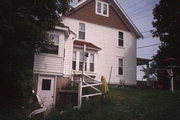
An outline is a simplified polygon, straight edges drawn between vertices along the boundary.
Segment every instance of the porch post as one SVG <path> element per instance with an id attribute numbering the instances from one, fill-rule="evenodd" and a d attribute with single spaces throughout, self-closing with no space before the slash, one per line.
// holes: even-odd
<path id="1" fill-rule="evenodd" d="M 81 107 L 82 101 L 82 80 L 81 77 L 78 85 L 78 109 L 82 108 Z"/>
<path id="2" fill-rule="evenodd" d="M 83 48 L 83 63 L 82 76 L 82 81 L 84 81 L 84 77 L 85 67 L 85 55 L 86 49 L 86 45 L 84 45 Z"/>

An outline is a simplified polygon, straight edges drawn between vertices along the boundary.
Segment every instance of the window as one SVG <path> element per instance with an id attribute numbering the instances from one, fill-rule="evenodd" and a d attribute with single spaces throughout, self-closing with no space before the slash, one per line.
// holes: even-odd
<path id="1" fill-rule="evenodd" d="M 76 70 L 76 51 L 73 51 L 73 55 L 72 68 L 74 70 Z"/>
<path id="2" fill-rule="evenodd" d="M 118 59 L 118 75 L 123 75 L 123 59 Z"/>
<path id="3" fill-rule="evenodd" d="M 94 54 L 90 54 L 90 72 L 94 72 Z"/>
<path id="4" fill-rule="evenodd" d="M 101 14 L 101 3 L 99 2 L 97 2 L 97 13 Z"/>
<path id="5" fill-rule="evenodd" d="M 83 69 L 83 52 L 80 52 L 79 61 L 79 71 L 82 71 Z"/>
<path id="6" fill-rule="evenodd" d="M 41 52 L 44 53 L 57 54 L 58 54 L 59 46 L 59 36 L 58 35 L 50 34 L 49 36 L 53 43 L 52 45 L 46 45 L 43 47 Z"/>
<path id="7" fill-rule="evenodd" d="M 123 46 L 124 45 L 123 38 L 123 32 L 118 32 L 118 46 Z"/>
<path id="8" fill-rule="evenodd" d="M 85 40 L 85 24 L 83 23 L 79 23 L 79 39 Z"/>
<path id="9" fill-rule="evenodd" d="M 79 63 L 79 71 L 82 71 L 83 69 L 83 59 L 86 59 L 84 60 L 85 64 L 85 72 L 87 69 L 87 58 L 85 57 L 84 56 L 83 52 L 80 52 Z"/>
<path id="10" fill-rule="evenodd" d="M 42 90 L 50 90 L 51 88 L 51 80 L 49 79 L 43 79 L 42 82 Z"/>
<path id="11" fill-rule="evenodd" d="M 96 14 L 103 15 L 104 16 L 108 16 L 109 14 L 109 5 L 107 3 L 98 1 L 96 3 Z"/>

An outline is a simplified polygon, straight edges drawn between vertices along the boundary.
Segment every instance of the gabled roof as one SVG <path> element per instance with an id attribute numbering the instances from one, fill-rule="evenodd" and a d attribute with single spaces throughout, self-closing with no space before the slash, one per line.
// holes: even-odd
<path id="1" fill-rule="evenodd" d="M 138 37 L 136 38 L 143 38 L 143 35 L 141 33 L 131 20 L 120 5 L 116 0 L 108 0 L 108 1 L 110 4 L 114 9 L 119 16 L 131 31 L 132 32 Z M 85 5 L 91 2 L 92 1 L 94 0 L 81 0 L 81 1 L 77 3 L 77 4 L 72 7 L 74 7 L 74 11 L 76 11 L 83 7 Z"/>
<path id="2" fill-rule="evenodd" d="M 95 50 L 99 51 L 97 50 L 101 50 L 102 49 L 97 46 L 89 42 L 77 40 L 75 40 L 73 44 L 75 46 L 73 47 L 83 48 L 85 44 L 87 49 Z"/>

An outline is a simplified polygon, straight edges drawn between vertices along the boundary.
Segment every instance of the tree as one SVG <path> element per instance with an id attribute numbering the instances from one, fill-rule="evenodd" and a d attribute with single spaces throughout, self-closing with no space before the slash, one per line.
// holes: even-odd
<path id="1" fill-rule="evenodd" d="M 1 62 L 0 69 L 1 73 L 0 77 L 1 99 L 0 103 L 8 103 L 10 107 L 11 103 L 20 103 L 29 96 L 31 91 L 32 79 L 33 61 L 34 53 L 40 52 L 41 48 L 46 44 L 50 44 L 51 42 L 46 32 L 54 29 L 55 25 L 60 25 L 61 19 L 61 15 L 65 15 L 68 11 L 70 7 L 69 4 L 70 0 L 1 0 L 0 3 L 0 45 L 1 57 L 0 64 Z"/>
<path id="2" fill-rule="evenodd" d="M 180 8 L 180 1 L 178 0 L 160 0 L 159 4 L 157 4 L 153 11 L 154 19 L 153 24 L 152 22 L 153 28 L 154 26 L 156 30 L 152 31 L 154 37 L 159 37 L 162 44 L 161 44 L 157 53 L 157 55 L 153 56 L 154 62 L 153 60 L 152 67 L 153 68 L 166 68 L 169 64 L 168 62 L 162 61 L 167 58 L 172 57 L 177 59 L 176 65 L 179 66 L 180 66 L 180 52 L 179 54 L 180 48 Z M 166 83 L 167 88 L 169 85 L 169 79 L 165 70 L 158 70 L 157 72 L 157 76 L 160 82 L 164 84 Z M 180 71 L 176 70 L 176 75 L 180 75 Z"/>

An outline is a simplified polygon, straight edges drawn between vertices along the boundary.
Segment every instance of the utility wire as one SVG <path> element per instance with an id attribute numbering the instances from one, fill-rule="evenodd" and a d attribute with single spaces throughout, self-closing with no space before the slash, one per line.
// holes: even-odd
<path id="1" fill-rule="evenodd" d="M 152 6 L 151 6 L 149 7 L 148 7 L 144 9 L 139 9 L 139 11 L 138 12 L 134 12 L 134 14 L 130 14 L 128 15 L 132 17 L 136 16 L 141 15 L 143 11 L 144 14 L 146 10 L 147 12 L 152 11 Z M 150 8 L 151 8 L 151 9 L 150 10 Z"/>
<path id="2" fill-rule="evenodd" d="M 151 14 L 152 16 L 152 13 L 148 13 L 150 14 L 147 14 L 143 16 L 135 17 L 137 18 L 133 19 L 135 21 L 142 20 L 142 18 L 145 19 L 143 18 L 148 18 Z"/>
<path id="3" fill-rule="evenodd" d="M 123 0 L 121 4 L 125 3 L 127 0 L 124 0 L 124 2 Z"/>
<path id="4" fill-rule="evenodd" d="M 144 8 L 146 9 L 152 7 L 153 8 L 154 5 L 155 6 L 157 0 L 155 0 L 151 3 L 149 3 L 149 6 L 142 6 L 130 8 L 125 11 L 129 11 L 128 10 L 132 11 L 130 14 L 136 11 L 140 10 Z M 137 9 L 132 9 L 135 8 Z M 139 5 L 139 4 L 138 3 L 138 5 Z M 152 6 L 152 5 L 153 5 L 153 6 Z"/>
<path id="5" fill-rule="evenodd" d="M 136 18 L 134 19 L 138 18 L 142 18 L 143 16 L 152 15 L 152 11 L 144 13 L 142 13 L 138 16 L 131 16 L 131 18 Z"/>
<path id="6" fill-rule="evenodd" d="M 142 0 L 138 2 L 129 6 L 126 6 L 128 7 L 124 9 L 127 10 L 134 7 L 135 6 L 139 5 L 145 0 Z"/>
<path id="7" fill-rule="evenodd" d="M 151 32 L 151 30 L 146 30 L 148 31 L 143 31 L 140 33 L 144 33 Z M 151 29 L 154 30 L 156 29 Z"/>
<path id="8" fill-rule="evenodd" d="M 154 44 L 145 46 L 137 47 L 137 49 L 145 48 L 155 46 L 162 44 L 160 43 L 156 44 Z"/>

